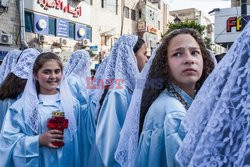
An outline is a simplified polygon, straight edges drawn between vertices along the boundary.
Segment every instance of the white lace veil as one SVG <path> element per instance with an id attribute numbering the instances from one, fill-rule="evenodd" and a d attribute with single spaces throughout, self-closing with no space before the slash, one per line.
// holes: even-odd
<path id="1" fill-rule="evenodd" d="M 249 165 L 250 154 L 246 150 L 247 144 L 249 147 L 250 135 L 250 55 L 250 24 L 249 22 L 245 28 L 224 57 L 219 63 L 204 83 L 188 111 L 183 123 L 184 127 L 186 127 L 188 132 L 176 155 L 176 158 L 179 162 L 181 166 L 234 166 L 245 166 Z"/>
<path id="2" fill-rule="evenodd" d="M 67 78 L 73 75 L 75 75 L 81 82 L 83 84 L 79 86 L 83 86 L 83 89 L 86 89 L 87 83 L 86 78 L 87 78 L 91 77 L 90 68 L 90 57 L 88 52 L 84 50 L 76 50 L 71 56 L 67 64 L 66 65 L 64 70 L 64 74 L 65 78 Z"/>
<path id="3" fill-rule="evenodd" d="M 23 51 L 19 57 L 18 61 L 14 67 L 11 71 L 13 73 L 20 78 L 24 79 L 28 79 L 28 77 L 30 73 L 30 71 L 32 71 L 33 64 L 36 58 L 40 53 L 37 49 L 32 48 L 28 48 Z"/>
<path id="4" fill-rule="evenodd" d="M 100 65 L 99 65 L 94 77 L 94 81 L 96 82 L 102 78 L 105 71 L 106 66 L 109 58 L 111 57 L 109 56 L 107 56 L 101 63 Z M 88 92 L 89 92 L 89 96 L 90 98 L 92 97 L 96 97 L 96 95 L 95 94 L 99 92 L 95 90 L 97 89 L 89 89 Z M 97 110 L 93 111 L 92 110 L 94 119 L 95 121 L 97 118 Z M 95 101 L 93 100 L 97 100 L 97 98 L 95 99 L 91 99 L 91 100 Z M 94 102 L 97 103 L 96 101 Z"/>
<path id="5" fill-rule="evenodd" d="M 153 60 L 156 54 L 156 52 L 159 47 L 159 45 L 153 52 L 149 60 L 142 70 L 140 74 L 138 74 L 136 85 L 131 100 L 126 116 L 120 135 L 119 141 L 117 149 L 115 153 L 115 158 L 116 160 L 122 167 L 133 166 L 133 163 L 136 151 L 138 145 L 139 125 L 140 110 L 142 94 L 148 73 Z"/>
<path id="6" fill-rule="evenodd" d="M 12 50 L 11 52 L 10 50 L 4 58 L 2 63 L 0 67 L 0 85 L 3 82 L 6 77 L 11 71 L 15 65 L 17 61 L 17 59 L 21 52 L 20 50 Z"/>
<path id="7" fill-rule="evenodd" d="M 38 93 L 36 89 L 35 82 L 36 82 L 33 73 L 33 71 L 30 71 L 30 74 L 28 78 L 27 84 L 26 84 L 24 92 L 21 98 L 23 99 L 24 103 L 24 112 L 25 122 L 37 135 L 38 133 L 39 124 L 38 107 L 39 101 L 38 97 Z M 76 120 L 74 114 L 74 110 L 73 106 L 74 102 L 73 101 L 73 97 L 71 93 L 66 80 L 62 79 L 60 87 L 60 96 L 62 108 L 64 110 L 65 116 L 69 121 L 69 130 L 71 135 L 71 139 L 76 130 Z"/>
<path id="8" fill-rule="evenodd" d="M 123 35 L 117 40 L 112 48 L 111 52 L 109 55 L 108 61 L 105 67 L 104 73 L 103 74 L 101 78 L 103 82 L 107 82 L 105 81 L 110 80 L 118 79 L 123 81 L 122 86 L 123 88 L 126 87 L 131 90 L 134 90 L 135 86 L 136 78 L 139 72 L 134 52 L 133 53 L 133 48 L 137 42 L 138 38 L 137 36 L 133 35 Z M 93 100 L 98 103 L 97 104 L 94 113 L 98 113 L 100 106 L 99 102 L 101 98 L 104 91 L 104 90 L 105 89 L 101 88 L 99 89 L 95 89 L 93 93 L 94 93 Z"/>

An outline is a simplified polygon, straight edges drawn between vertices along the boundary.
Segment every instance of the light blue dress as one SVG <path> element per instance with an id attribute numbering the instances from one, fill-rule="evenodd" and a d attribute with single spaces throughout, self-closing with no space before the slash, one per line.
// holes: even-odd
<path id="1" fill-rule="evenodd" d="M 120 89 L 112 89 L 108 91 L 104 100 L 101 108 L 99 112 L 98 121 L 96 127 L 96 137 L 95 141 L 96 147 L 94 152 L 92 149 L 92 158 L 96 160 L 94 165 L 92 161 L 89 165 L 98 166 L 121 166 L 114 160 L 114 154 L 116 150 L 119 139 L 119 134 L 123 125 L 125 118 L 127 110 L 129 106 L 132 94 L 132 91 L 125 87 L 126 88 Z"/>
<path id="2" fill-rule="evenodd" d="M 80 140 L 79 144 L 81 159 L 81 165 L 83 166 L 87 166 L 89 156 L 91 148 L 91 146 L 94 140 L 95 136 L 95 124 L 91 111 L 88 110 L 87 105 L 88 94 L 86 89 L 82 89 L 82 87 L 78 84 L 80 83 L 76 76 L 75 75 L 71 75 L 67 78 L 69 85 L 69 87 L 71 91 L 73 96 L 79 101 L 81 109 L 80 114 L 80 118 L 79 123 L 80 121 L 79 128 L 79 137 L 81 141 Z"/>
<path id="3" fill-rule="evenodd" d="M 4 119 L 6 113 L 8 109 L 18 98 L 16 99 L 10 99 L 0 100 L 0 132 L 1 130 Z"/>
<path id="4" fill-rule="evenodd" d="M 66 66 L 65 67 L 65 78 L 67 81 L 70 90 L 73 96 L 74 97 L 79 101 L 81 108 L 79 124 L 79 138 L 80 136 L 79 146 L 80 154 L 81 166 L 87 166 L 88 159 L 90 152 L 92 142 L 93 144 L 95 133 L 95 125 L 93 119 L 92 114 L 88 109 L 88 98 L 87 81 L 90 76 L 91 78 L 89 61 L 90 59 L 89 54 L 87 51 L 81 50 L 76 50 L 71 56 Z"/>
<path id="5" fill-rule="evenodd" d="M 52 111 L 58 110 L 63 111 L 60 104 L 61 100 L 57 99 L 53 105 L 49 102 L 39 100 L 38 108 L 39 126 L 38 134 L 35 134 L 29 126 L 24 122 L 23 98 L 21 98 L 12 105 L 7 112 L 1 133 L 0 138 L 0 149 L 1 161 L 0 166 L 10 166 L 32 166 L 30 167 L 40 166 L 47 167 L 52 166 L 59 167 L 80 166 L 80 158 L 78 144 L 79 137 L 77 133 L 78 131 L 71 135 L 68 129 L 64 129 L 64 141 L 65 145 L 62 147 L 57 149 L 53 149 L 43 146 L 39 146 L 39 135 L 47 130 L 47 119 L 52 117 Z M 79 104 L 75 101 L 73 108 L 78 127 L 79 122 L 77 120 L 80 120 L 80 108 Z"/>
<path id="6" fill-rule="evenodd" d="M 84 89 L 80 86 L 81 82 L 78 78 L 77 75 L 73 75 L 75 74 L 71 75 L 67 78 L 67 79 L 69 87 L 73 96 L 78 100 L 80 104 L 85 106 L 86 107 L 87 107 L 88 93 L 86 89 Z"/>
<path id="7" fill-rule="evenodd" d="M 171 167 L 178 166 L 175 160 L 175 155 L 185 135 L 185 130 L 180 124 L 182 120 L 185 116 L 186 112 L 184 105 L 165 89 L 153 103 L 150 107 L 146 115 L 144 122 L 143 129 L 141 133 L 138 148 L 136 153 L 135 164 L 134 166 L 143 167 L 151 166 L 158 167 L 166 166 L 164 167 Z M 188 105 L 190 105 L 193 99 L 182 90 L 176 87 L 176 91 L 181 95 Z"/>

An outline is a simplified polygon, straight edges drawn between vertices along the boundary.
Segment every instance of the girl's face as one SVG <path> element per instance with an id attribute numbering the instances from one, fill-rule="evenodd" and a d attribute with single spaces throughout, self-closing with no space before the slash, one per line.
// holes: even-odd
<path id="1" fill-rule="evenodd" d="M 40 93 L 43 94 L 56 94 L 57 92 L 57 88 L 59 85 L 62 78 L 62 70 L 57 61 L 52 59 L 52 60 L 47 61 L 38 71 L 36 75 L 35 73 L 35 78 L 39 83 L 40 89 Z"/>
<path id="2" fill-rule="evenodd" d="M 168 63 L 172 79 L 175 84 L 184 90 L 190 89 L 194 91 L 196 83 L 199 80 L 202 75 L 203 67 L 203 60 L 201 51 L 199 45 L 193 37 L 189 34 L 181 34 L 176 36 L 171 40 L 169 44 L 167 53 L 168 57 Z"/>
<path id="3" fill-rule="evenodd" d="M 148 59 L 147 58 L 146 56 L 147 52 L 147 48 L 145 42 L 141 47 L 135 54 L 135 56 L 137 60 L 137 64 L 139 71 L 141 71 L 146 63 Z"/>

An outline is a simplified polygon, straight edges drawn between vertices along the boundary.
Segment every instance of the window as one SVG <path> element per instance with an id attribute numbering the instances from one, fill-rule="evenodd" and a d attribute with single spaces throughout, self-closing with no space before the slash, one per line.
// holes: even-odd
<path id="1" fill-rule="evenodd" d="M 28 32 L 33 32 L 34 18 L 34 17 L 33 13 L 27 12 L 25 10 L 25 31 Z"/>
<path id="2" fill-rule="evenodd" d="M 158 9 L 161 9 L 161 2 L 159 0 L 158 5 Z"/>
<path id="3" fill-rule="evenodd" d="M 139 9 L 138 16 L 140 18 L 142 18 L 142 13 L 141 9 Z"/>
<path id="4" fill-rule="evenodd" d="M 86 1 L 89 5 L 93 5 L 92 0 L 85 0 L 85 3 Z"/>
<path id="5" fill-rule="evenodd" d="M 105 36 L 103 34 L 101 37 L 101 45 L 105 45 L 106 44 L 105 41 Z"/>
<path id="6" fill-rule="evenodd" d="M 116 15 L 118 15 L 118 0 L 116 0 Z"/>
<path id="7" fill-rule="evenodd" d="M 49 33 L 50 35 L 54 35 L 55 37 L 56 33 L 56 19 L 54 18 L 49 17 Z"/>
<path id="8" fill-rule="evenodd" d="M 101 38 L 101 45 L 103 45 L 108 46 L 108 42 L 109 38 L 108 36 L 102 35 Z"/>
<path id="9" fill-rule="evenodd" d="M 136 19 L 136 11 L 132 9 L 131 10 L 131 19 L 135 21 Z"/>
<path id="10" fill-rule="evenodd" d="M 124 16 L 125 18 L 129 18 L 129 8 L 125 6 L 124 7 Z"/>
<path id="11" fill-rule="evenodd" d="M 101 0 L 101 7 L 104 8 L 104 4 L 106 4 L 106 0 Z"/>
<path id="12" fill-rule="evenodd" d="M 108 11 L 112 12 L 113 13 L 118 14 L 118 0 L 101 0 L 101 7 L 107 10 Z"/>
<path id="13" fill-rule="evenodd" d="M 88 26 L 86 26 L 86 38 L 90 40 L 92 43 L 92 28 Z"/>
<path id="14" fill-rule="evenodd" d="M 75 24 L 71 22 L 69 22 L 69 38 L 73 38 L 74 40 L 75 36 Z"/>

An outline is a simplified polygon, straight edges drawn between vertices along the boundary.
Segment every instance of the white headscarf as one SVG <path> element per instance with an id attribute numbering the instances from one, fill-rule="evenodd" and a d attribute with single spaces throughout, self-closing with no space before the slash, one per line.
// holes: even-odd
<path id="1" fill-rule="evenodd" d="M 134 90 L 128 110 L 126 116 L 120 135 L 118 146 L 115 153 L 115 158 L 116 160 L 122 167 L 133 166 L 133 163 L 136 151 L 138 145 L 139 125 L 140 110 L 141 104 L 141 100 L 143 91 L 147 77 L 150 67 L 154 58 L 156 54 L 156 52 L 159 47 L 159 46 L 153 51 L 152 55 L 147 63 L 142 70 L 142 72 L 138 75 L 136 84 L 136 88 Z"/>
<path id="2" fill-rule="evenodd" d="M 82 85 L 86 90 L 87 83 L 86 78 L 91 77 L 90 68 L 90 57 L 88 52 L 84 50 L 76 50 L 71 56 L 68 62 L 65 67 L 64 74 L 64 75 L 66 79 L 71 76 L 74 75 L 80 80 L 83 85 Z"/>
<path id="3" fill-rule="evenodd" d="M 0 67 L 0 85 L 3 82 L 6 77 L 11 71 L 16 64 L 18 56 L 20 55 L 21 51 L 19 50 L 12 50 L 11 52 L 10 50 L 4 58 L 2 63 Z"/>
<path id="4" fill-rule="evenodd" d="M 36 89 L 35 82 L 35 78 L 33 74 L 33 71 L 31 71 L 23 94 L 21 98 L 23 98 L 24 104 L 24 110 L 25 122 L 37 135 L 38 133 L 39 122 L 38 111 L 38 103 L 39 105 L 38 93 Z M 65 114 L 65 116 L 69 121 L 69 130 L 71 135 L 71 139 L 76 130 L 76 122 L 73 109 L 73 98 L 69 88 L 66 80 L 62 79 L 62 82 L 60 86 L 60 93 L 59 97 L 61 101 L 62 108 Z"/>
<path id="5" fill-rule="evenodd" d="M 19 57 L 18 61 L 14 67 L 11 71 L 13 73 L 18 77 L 24 79 L 28 79 L 28 77 L 30 73 L 30 71 L 32 71 L 33 64 L 35 60 L 40 53 L 37 49 L 32 48 L 28 48 L 23 51 Z"/>
<path id="6" fill-rule="evenodd" d="M 105 71 L 104 71 L 102 79 L 104 83 L 108 80 L 118 79 L 123 81 L 122 86 L 123 88 L 126 87 L 131 90 L 134 90 L 136 81 L 136 76 L 137 76 L 139 72 L 135 55 L 133 49 L 133 48 L 137 42 L 138 38 L 137 36 L 133 35 L 123 35 L 117 40 L 112 48 L 111 53 L 108 55 L 110 56 L 106 65 Z M 97 104 L 96 108 L 94 112 L 94 113 L 98 113 L 99 108 L 101 107 L 99 103 L 100 100 L 104 91 L 103 87 L 102 89 L 97 89 L 95 90 L 93 100 L 98 103 Z"/>

